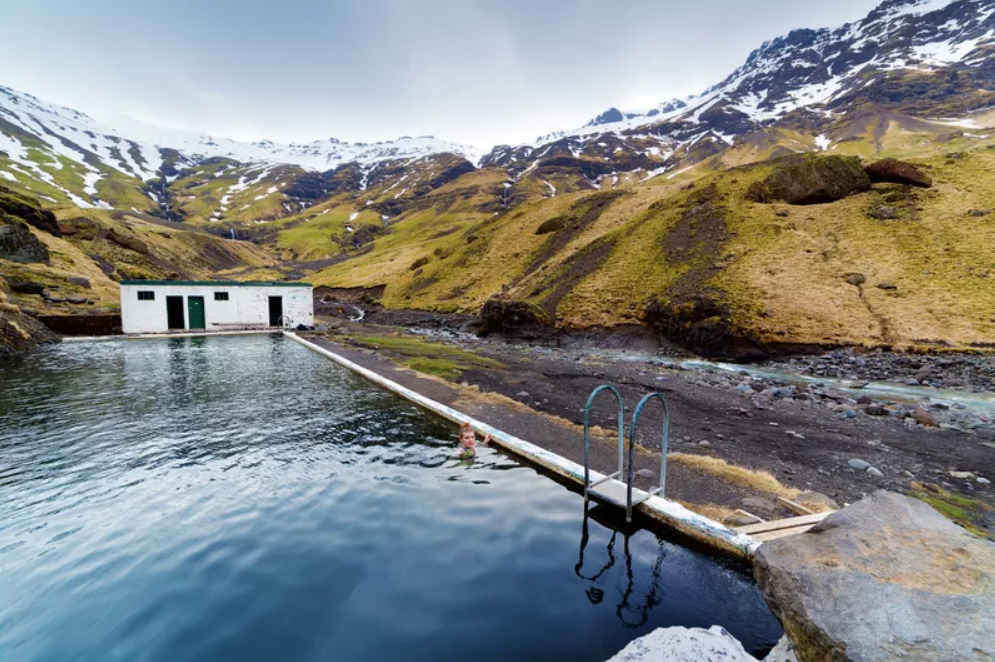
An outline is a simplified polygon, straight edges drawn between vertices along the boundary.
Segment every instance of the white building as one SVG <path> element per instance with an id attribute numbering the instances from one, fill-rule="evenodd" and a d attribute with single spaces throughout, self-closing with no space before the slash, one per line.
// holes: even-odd
<path id="1" fill-rule="evenodd" d="M 304 283 L 263 283 L 125 280 L 120 283 L 122 329 L 125 334 L 148 333 L 166 333 L 176 331 L 223 331 L 270 328 L 274 327 L 295 328 L 300 324 L 313 326 L 313 300 L 312 285 Z"/>

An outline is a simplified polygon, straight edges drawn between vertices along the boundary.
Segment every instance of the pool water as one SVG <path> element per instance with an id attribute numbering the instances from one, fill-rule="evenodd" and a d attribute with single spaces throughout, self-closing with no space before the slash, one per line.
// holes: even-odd
<path id="1" fill-rule="evenodd" d="M 583 515 L 583 498 L 510 457 L 486 448 L 474 463 L 453 461 L 457 430 L 281 336 L 241 336 L 62 345 L 0 364 L 0 661 L 315 660 L 603 660 L 657 626 L 723 626 L 757 654 L 770 648 L 782 633 L 746 570 L 658 538 L 646 530 L 620 531 Z"/>

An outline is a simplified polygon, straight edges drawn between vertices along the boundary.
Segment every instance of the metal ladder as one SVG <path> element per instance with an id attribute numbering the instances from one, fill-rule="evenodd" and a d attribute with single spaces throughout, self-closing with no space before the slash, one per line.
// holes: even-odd
<path id="1" fill-rule="evenodd" d="M 665 398 L 658 392 L 649 393 L 641 399 L 633 413 L 629 434 L 628 459 L 628 471 L 625 470 L 624 415 L 623 398 L 617 389 L 610 385 L 602 385 L 594 390 L 587 401 L 584 414 L 584 485 L 585 510 L 589 499 L 592 495 L 598 500 L 626 508 L 626 522 L 631 522 L 632 507 L 641 503 L 655 495 L 663 497 L 665 493 L 667 456 L 669 441 L 669 408 Z M 647 492 L 637 489 L 636 501 L 633 501 L 634 447 L 639 418 L 647 404 L 653 399 L 657 399 L 662 403 L 664 410 L 664 418 L 662 430 L 660 481 L 659 486 Z M 604 477 L 592 484 L 590 477 L 590 411 L 597 396 L 604 391 L 608 391 L 615 395 L 618 406 L 617 433 L 618 437 L 618 471 Z"/>

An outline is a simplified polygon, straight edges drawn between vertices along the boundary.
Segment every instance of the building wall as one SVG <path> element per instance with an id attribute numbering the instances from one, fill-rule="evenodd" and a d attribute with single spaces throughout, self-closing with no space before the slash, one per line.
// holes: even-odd
<path id="1" fill-rule="evenodd" d="M 257 285 L 235 286 L 222 284 L 190 285 L 121 284 L 121 297 L 122 329 L 125 334 L 144 333 L 168 333 L 167 296 L 183 296 L 184 326 L 189 330 L 188 296 L 201 296 L 204 300 L 206 331 L 231 330 L 239 325 L 254 327 L 269 325 L 269 296 L 279 296 L 283 297 L 283 312 L 291 321 L 290 326 L 295 327 L 299 324 L 313 325 L 313 303 L 312 288 L 305 286 L 263 286 Z M 154 300 L 138 300 L 138 291 L 154 293 Z M 215 301 L 215 292 L 228 292 L 228 301 Z"/>

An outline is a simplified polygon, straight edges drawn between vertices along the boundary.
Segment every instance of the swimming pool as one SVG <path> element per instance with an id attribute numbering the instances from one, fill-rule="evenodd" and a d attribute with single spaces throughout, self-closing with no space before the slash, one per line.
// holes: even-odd
<path id="1" fill-rule="evenodd" d="M 487 449 L 472 465 L 449 459 L 455 446 L 455 429 L 278 335 L 107 342 L 56 347 L 0 364 L 0 660 L 605 660 L 632 639 L 663 625 L 724 626 L 754 652 L 766 651 L 782 633 L 744 569 L 668 542 L 645 530 L 624 531 L 583 516 L 582 497 L 509 457 Z"/>

